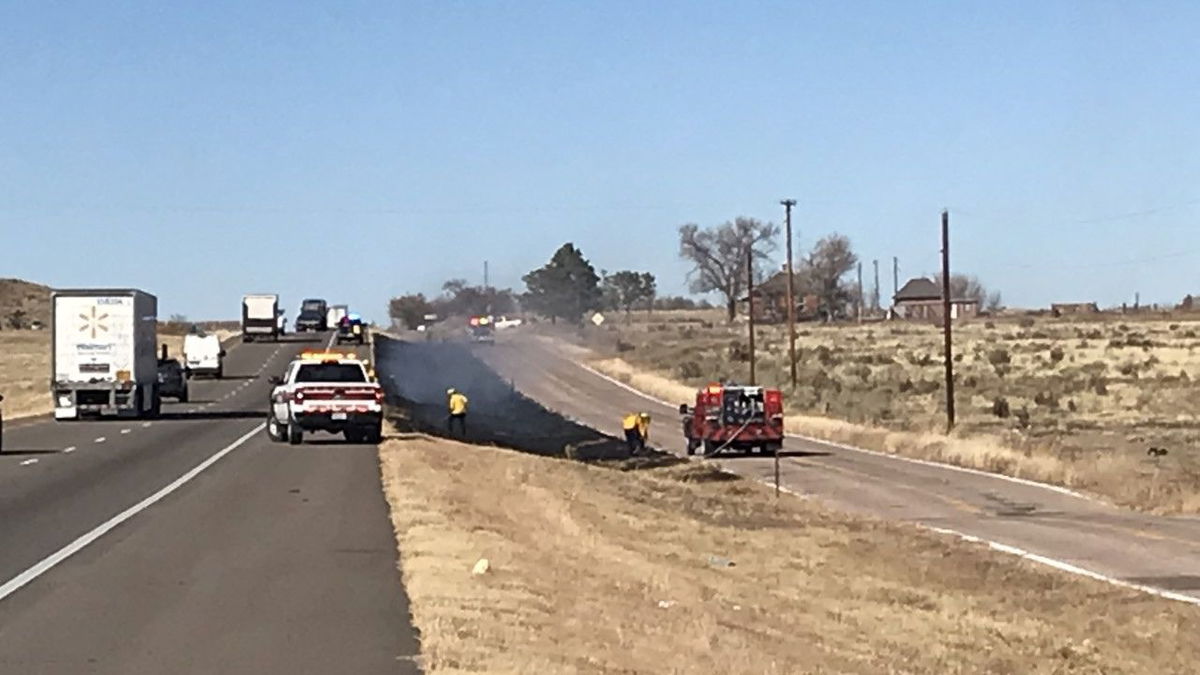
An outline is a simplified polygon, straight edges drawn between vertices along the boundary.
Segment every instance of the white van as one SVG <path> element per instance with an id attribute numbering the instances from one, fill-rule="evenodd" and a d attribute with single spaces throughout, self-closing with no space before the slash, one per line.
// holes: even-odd
<path id="1" fill-rule="evenodd" d="M 226 353 L 216 335 L 191 333 L 185 336 L 183 350 L 186 367 L 192 375 L 207 375 L 219 378 L 223 377 L 223 358 Z"/>

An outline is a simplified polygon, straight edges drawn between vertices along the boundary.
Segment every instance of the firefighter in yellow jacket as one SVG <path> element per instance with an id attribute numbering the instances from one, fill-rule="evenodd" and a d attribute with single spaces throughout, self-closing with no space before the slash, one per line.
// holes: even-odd
<path id="1" fill-rule="evenodd" d="M 647 412 L 626 414 L 623 418 L 622 423 L 625 439 L 631 454 L 638 454 L 641 450 L 645 449 L 649 434 L 650 416 Z"/>
<path id="2" fill-rule="evenodd" d="M 465 395 L 453 388 L 447 389 L 448 403 L 448 413 L 447 430 L 450 435 L 454 435 L 454 428 L 457 423 L 460 430 L 460 434 L 465 437 L 466 435 L 466 424 L 465 422 L 469 403 L 468 399 Z"/>

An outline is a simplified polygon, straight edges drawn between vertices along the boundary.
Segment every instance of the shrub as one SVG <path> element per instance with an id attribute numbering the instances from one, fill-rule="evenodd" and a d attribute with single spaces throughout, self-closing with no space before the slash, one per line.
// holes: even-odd
<path id="1" fill-rule="evenodd" d="M 1003 419 L 1010 417 L 1011 412 L 1009 403 L 1005 397 L 998 397 L 993 400 L 992 409 L 993 416 Z"/>
<path id="2" fill-rule="evenodd" d="M 1003 348 L 997 348 L 988 352 L 987 359 L 990 364 L 994 366 L 999 366 L 1011 364 L 1011 356 L 1007 350 Z"/>
<path id="3" fill-rule="evenodd" d="M 623 353 L 635 350 L 636 346 L 633 344 L 620 339 L 618 339 L 616 346 L 618 352 Z"/>
<path id="4" fill-rule="evenodd" d="M 739 341 L 731 341 L 727 348 L 727 355 L 730 360 L 736 362 L 749 362 L 750 358 L 750 354 L 748 346 L 744 345 Z"/>
<path id="5" fill-rule="evenodd" d="M 681 378 L 686 380 L 699 378 L 703 375 L 703 371 L 700 365 L 695 361 L 689 360 L 681 363 L 678 367 L 678 372 Z"/>
<path id="6" fill-rule="evenodd" d="M 1018 325 L 1022 328 L 1030 328 L 1035 325 L 1035 320 L 1031 317 L 1024 317 L 1019 320 Z"/>
<path id="7" fill-rule="evenodd" d="M 1063 359 L 1065 355 L 1063 349 L 1057 346 L 1050 349 L 1049 356 L 1051 364 L 1056 364 L 1060 363 Z"/>

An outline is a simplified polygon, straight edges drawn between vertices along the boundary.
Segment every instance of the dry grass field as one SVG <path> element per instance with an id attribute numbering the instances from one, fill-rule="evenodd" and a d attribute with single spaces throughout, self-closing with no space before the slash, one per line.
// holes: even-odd
<path id="1" fill-rule="evenodd" d="M 773 499 L 768 489 L 694 464 L 624 471 L 402 433 L 380 447 L 383 478 L 401 554 L 401 569 L 422 643 L 425 673 L 914 673 L 1192 673 L 1200 656 L 1200 609 L 1049 570 L 970 544 L 903 526 L 839 514 L 796 498 Z M 484 557 L 489 571 L 476 576 L 471 570 Z"/>
<path id="2" fill-rule="evenodd" d="M 1200 376 L 1200 320 L 1167 318 L 1094 321 L 1031 318 L 993 322 L 981 320 L 956 325 L 955 354 L 958 426 L 952 437 L 944 437 L 944 394 L 940 331 L 936 326 L 896 322 L 861 325 L 800 325 L 798 343 L 799 387 L 789 388 L 786 329 L 782 326 L 762 326 L 757 333 L 759 382 L 784 387 L 796 432 L 1051 481 L 1102 494 L 1124 504 L 1170 512 L 1200 512 L 1200 459 L 1194 449 L 1200 437 L 1200 390 L 1192 382 Z M 728 326 L 717 312 L 675 312 L 618 319 L 585 333 L 584 341 L 602 356 L 622 359 L 635 372 L 692 387 L 717 379 L 747 380 L 748 353 L 745 323 Z M 623 364 L 609 361 L 609 369 L 621 370 Z M 1167 450 L 1165 455 L 1149 454 L 1151 448 Z"/>

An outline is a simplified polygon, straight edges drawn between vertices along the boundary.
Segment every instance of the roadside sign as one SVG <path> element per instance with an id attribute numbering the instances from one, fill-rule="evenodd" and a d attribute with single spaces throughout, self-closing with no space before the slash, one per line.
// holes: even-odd
<path id="1" fill-rule="evenodd" d="M 598 327 L 602 325 L 606 319 L 601 313 L 597 312 L 591 317 L 591 322 Z"/>

